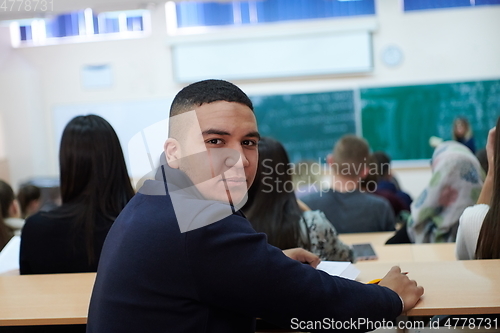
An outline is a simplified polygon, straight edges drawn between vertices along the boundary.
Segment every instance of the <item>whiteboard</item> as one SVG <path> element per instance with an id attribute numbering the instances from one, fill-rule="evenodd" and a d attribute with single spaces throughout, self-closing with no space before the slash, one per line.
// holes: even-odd
<path id="1" fill-rule="evenodd" d="M 296 35 L 200 41 L 185 42 L 172 45 L 173 65 L 176 80 L 180 82 L 191 82 L 209 78 L 217 78 L 229 80 L 269 78 L 368 72 L 373 70 L 371 32 L 366 31 L 334 32 L 326 32 Z"/>
<path id="2" fill-rule="evenodd" d="M 168 116 L 172 99 L 159 99 L 156 100 L 82 104 L 72 105 L 61 105 L 53 108 L 54 142 L 55 151 L 59 151 L 60 142 L 64 128 L 71 119 L 80 115 L 96 114 L 102 117 L 108 121 L 116 132 L 121 144 L 129 174 L 133 178 L 141 178 L 154 167 L 158 165 L 157 161 L 163 149 L 163 144 L 168 136 Z M 149 156 L 155 160 L 154 164 L 149 163 Z M 136 138 L 142 138 L 139 143 Z"/>

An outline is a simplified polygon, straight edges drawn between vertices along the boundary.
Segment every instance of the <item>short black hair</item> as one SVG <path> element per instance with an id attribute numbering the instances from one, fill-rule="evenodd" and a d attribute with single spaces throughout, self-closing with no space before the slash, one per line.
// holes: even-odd
<path id="1" fill-rule="evenodd" d="M 194 106 L 199 106 L 218 101 L 236 102 L 248 106 L 253 112 L 253 105 L 250 99 L 242 90 L 232 83 L 222 80 L 212 79 L 208 79 L 191 84 L 182 89 L 175 97 L 170 108 L 170 117 L 192 110 Z"/>

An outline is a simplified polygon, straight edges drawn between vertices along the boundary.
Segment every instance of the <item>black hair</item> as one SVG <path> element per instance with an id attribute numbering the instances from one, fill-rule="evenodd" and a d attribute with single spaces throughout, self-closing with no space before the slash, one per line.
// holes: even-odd
<path id="1" fill-rule="evenodd" d="M 253 105 L 250 99 L 242 90 L 232 83 L 222 80 L 210 79 L 197 82 L 189 85 L 184 88 L 175 96 L 170 109 L 170 117 L 192 110 L 194 106 L 199 106 L 218 101 L 236 102 L 248 106 L 253 112 Z"/>
<path id="2" fill-rule="evenodd" d="M 9 184 L 2 180 L 0 180 L 0 252 L 8 242 L 12 236 L 12 230 L 4 223 L 4 219 L 9 217 L 9 209 L 12 203 L 15 199 L 14 191 Z"/>
<path id="3" fill-rule="evenodd" d="M 377 183 L 380 179 L 379 170 L 380 170 L 377 158 L 373 153 L 368 157 L 367 162 L 368 172 L 365 178 L 360 179 L 360 188 L 364 191 L 372 193 L 376 192 L 377 188 Z"/>
<path id="4" fill-rule="evenodd" d="M 96 214 L 102 216 L 112 223 L 127 203 L 132 197 L 134 193 L 127 170 L 120 142 L 112 126 L 102 117 L 95 115 L 74 117 L 66 126 L 62 136 L 59 155 L 61 195 L 63 204 L 62 208 L 66 215 L 76 218 L 75 236 L 83 230 L 89 264 L 95 263 L 93 236 L 95 226 Z"/>
<path id="5" fill-rule="evenodd" d="M 9 241 L 12 237 L 12 232 L 8 226 L 6 225 L 5 224 L 3 218 L 0 217 L 0 252 Z"/>
<path id="6" fill-rule="evenodd" d="M 34 185 L 25 185 L 21 187 L 20 187 L 18 191 L 17 198 L 20 206 L 22 218 L 26 218 L 28 213 L 28 208 L 32 201 L 39 200 L 41 196 L 41 192 L 40 188 Z"/>
<path id="7" fill-rule="evenodd" d="M 390 174 L 390 168 L 391 160 L 389 156 L 384 152 L 380 151 L 377 151 L 372 154 L 377 164 L 377 174 L 381 177 L 389 176 Z"/>
<path id="8" fill-rule="evenodd" d="M 15 195 L 13 190 L 11 186 L 9 184 L 2 180 L 0 180 L 0 211 L 1 215 L 4 219 L 9 217 L 9 209 L 11 205 L 15 199 Z"/>
<path id="9" fill-rule="evenodd" d="M 267 233 L 268 243 L 281 249 L 293 248 L 298 246 L 300 236 L 302 212 L 299 207 L 292 185 L 291 167 L 288 156 L 283 146 L 277 141 L 271 138 L 262 137 L 258 145 L 259 155 L 259 163 L 255 180 L 248 192 L 248 201 L 242 209 L 256 231 Z M 304 248 L 310 249 L 310 240 Z"/>

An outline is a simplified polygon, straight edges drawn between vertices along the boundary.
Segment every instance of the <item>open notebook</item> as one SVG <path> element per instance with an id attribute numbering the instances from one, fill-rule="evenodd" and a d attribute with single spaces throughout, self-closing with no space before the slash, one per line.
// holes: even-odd
<path id="1" fill-rule="evenodd" d="M 317 269 L 324 271 L 329 274 L 333 276 L 337 276 L 353 280 L 361 273 L 354 265 L 349 262 L 326 261 L 322 261 L 317 267 Z"/>
<path id="2" fill-rule="evenodd" d="M 19 262 L 20 244 L 20 240 L 21 242 L 20 236 L 13 236 L 7 244 L 0 253 L 0 275 L 10 271 L 19 270 Z"/>

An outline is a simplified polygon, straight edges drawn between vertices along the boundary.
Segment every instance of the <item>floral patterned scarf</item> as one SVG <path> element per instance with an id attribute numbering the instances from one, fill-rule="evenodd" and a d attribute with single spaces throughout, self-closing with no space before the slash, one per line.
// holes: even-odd
<path id="1" fill-rule="evenodd" d="M 479 162 L 475 156 L 466 146 L 454 141 L 446 141 L 437 146 L 434 152 L 431 163 L 432 167 L 432 177 L 427 187 L 411 205 L 411 215 L 408 220 L 407 229 L 410 240 L 415 243 L 455 242 L 459 218 L 466 207 L 476 204 L 483 184 L 484 175 Z"/>

